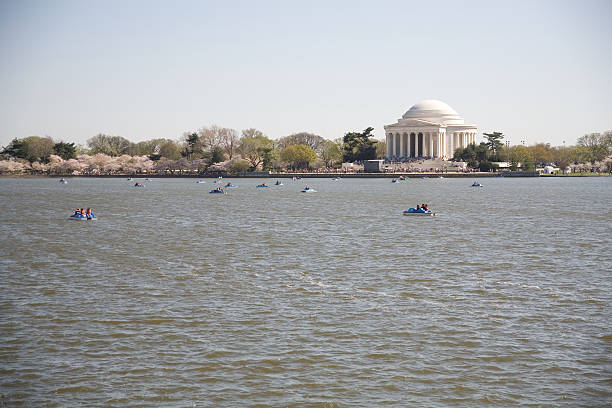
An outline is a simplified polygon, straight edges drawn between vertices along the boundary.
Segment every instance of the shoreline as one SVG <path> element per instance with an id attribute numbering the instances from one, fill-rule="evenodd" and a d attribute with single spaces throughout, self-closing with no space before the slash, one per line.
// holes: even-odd
<path id="1" fill-rule="evenodd" d="M 294 173 L 259 173 L 234 175 L 224 174 L 109 174 L 85 174 L 81 175 L 63 174 L 0 174 L 0 177 L 9 178 L 33 178 L 37 177 L 62 178 L 136 178 L 140 179 L 145 178 L 188 178 L 215 179 L 219 177 L 228 178 L 263 178 L 274 179 L 299 177 L 308 178 L 397 178 L 401 176 L 409 178 L 484 178 L 527 177 L 557 178 L 574 177 L 610 177 L 612 174 L 606 173 L 586 174 L 582 173 L 576 174 L 540 174 L 536 172 L 499 172 L 495 173 L 487 172 L 459 173 L 437 173 L 433 172 L 413 173 L 404 172 L 392 173 L 312 173 L 308 172 Z"/>

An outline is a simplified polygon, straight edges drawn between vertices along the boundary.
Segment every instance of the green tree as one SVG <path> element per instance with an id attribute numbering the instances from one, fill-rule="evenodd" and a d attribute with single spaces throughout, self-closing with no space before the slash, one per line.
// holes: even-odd
<path id="1" fill-rule="evenodd" d="M 197 133 L 193 132 L 185 135 L 185 139 L 186 143 L 185 149 L 183 153 L 184 156 L 190 159 L 196 158 L 194 157 L 199 155 L 198 153 L 201 149 L 201 144 L 200 137 Z"/>
<path id="2" fill-rule="evenodd" d="M 130 146 L 130 141 L 120 136 L 111 136 L 103 134 L 99 134 L 87 140 L 87 144 L 90 149 L 90 154 L 94 155 L 100 153 L 112 156 L 120 156 L 124 154 L 128 154 L 128 150 Z"/>
<path id="3" fill-rule="evenodd" d="M 162 157 L 172 160 L 178 160 L 181 156 L 181 150 L 178 144 L 172 140 L 168 140 L 159 146 L 159 150 L 157 154 L 151 155 L 153 160 L 158 159 Z"/>
<path id="4" fill-rule="evenodd" d="M 54 144 L 53 150 L 56 155 L 60 156 L 63 160 L 76 159 L 76 148 L 75 143 L 69 143 L 59 142 Z"/>
<path id="5" fill-rule="evenodd" d="M 290 145 L 282 150 L 280 154 L 280 159 L 284 162 L 288 164 L 292 169 L 305 169 L 309 167 L 310 163 L 314 162 L 317 158 L 316 152 L 308 146 L 304 145 Z"/>
<path id="6" fill-rule="evenodd" d="M 501 141 L 504 137 L 503 133 L 499 132 L 494 132 L 492 133 L 483 133 L 487 140 L 486 145 L 489 151 L 493 152 L 494 157 L 495 155 L 495 160 L 499 161 L 499 154 L 503 146 L 503 144 Z"/>
<path id="7" fill-rule="evenodd" d="M 223 162 L 226 160 L 223 150 L 221 147 L 217 146 L 218 147 L 214 147 L 211 153 L 210 163 L 213 164 Z"/>
<path id="8" fill-rule="evenodd" d="M 593 133 L 582 136 L 577 141 L 577 147 L 584 147 L 585 156 L 584 158 L 592 163 L 605 159 L 608 155 L 612 154 L 612 131 L 607 131 L 602 134 L 598 133 Z"/>
<path id="9" fill-rule="evenodd" d="M 15 139 L 3 150 L 2 154 L 5 156 L 24 159 L 30 162 L 48 162 L 50 155 L 54 153 L 54 148 L 55 144 L 50 137 L 45 137 L 32 136 L 21 139 Z"/>
<path id="10" fill-rule="evenodd" d="M 540 165 L 545 165 L 553 161 L 554 152 L 549 143 L 545 144 L 543 143 L 539 143 L 532 146 L 528 146 L 527 149 L 529 150 L 531 157 L 533 157 L 534 161 Z"/>
<path id="11" fill-rule="evenodd" d="M 386 156 L 386 141 L 377 141 L 375 145 L 376 149 L 376 159 L 384 159 Z"/>
<path id="12" fill-rule="evenodd" d="M 171 140 L 170 139 L 158 138 L 159 139 L 154 139 L 143 141 L 136 143 L 130 143 L 127 153 L 132 156 L 150 156 L 159 155 L 161 145 Z"/>
<path id="13" fill-rule="evenodd" d="M 320 156 L 324 163 L 326 167 L 331 167 L 341 162 L 342 158 L 342 150 L 338 144 L 330 140 L 326 140 L 321 150 Z"/>
<path id="14" fill-rule="evenodd" d="M 272 161 L 272 151 L 275 150 L 274 142 L 255 129 L 249 129 L 247 134 L 243 130 L 243 136 L 240 141 L 239 152 L 242 158 L 250 162 L 252 170 L 255 170 L 262 166 L 266 157 Z"/>
<path id="15" fill-rule="evenodd" d="M 369 127 L 362 132 L 363 133 L 353 132 L 346 133 L 343 139 L 343 160 L 346 162 L 351 162 L 369 160 L 376 158 L 376 140 L 370 139 L 372 136 L 371 132 L 373 131 L 373 127 Z"/>
<path id="16" fill-rule="evenodd" d="M 482 142 L 478 145 L 474 144 L 470 144 L 464 148 L 457 148 L 454 153 L 453 159 L 457 161 L 462 161 L 467 162 L 467 165 L 472 168 L 477 168 L 481 167 L 481 163 L 488 161 L 489 150 L 487 144 Z"/>
<path id="17" fill-rule="evenodd" d="M 480 160 L 479 167 L 480 171 L 485 172 L 487 172 L 491 170 L 497 170 L 499 166 L 495 163 L 485 160 L 481 161 Z"/>
<path id="18" fill-rule="evenodd" d="M 14 138 L 1 152 L 2 157 L 6 159 L 11 158 L 20 158 L 25 159 L 24 142 L 20 139 Z"/>
<path id="19" fill-rule="evenodd" d="M 251 166 L 251 164 L 249 161 L 242 159 L 238 159 L 231 163 L 231 164 L 228 169 L 229 173 L 234 174 L 238 174 L 246 172 Z"/>
<path id="20" fill-rule="evenodd" d="M 526 171 L 531 171 L 535 170 L 535 164 L 533 158 L 530 151 L 527 147 L 523 146 L 512 146 L 510 149 L 510 164 L 510 170 L 517 171 L 520 163 L 521 170 Z"/>
<path id="21" fill-rule="evenodd" d="M 275 165 L 275 163 L 279 160 L 280 156 L 279 150 L 272 146 L 267 146 L 265 147 L 259 147 L 259 151 L 262 155 L 263 159 L 262 164 L 262 170 L 267 171 L 271 170 Z"/>
<path id="22" fill-rule="evenodd" d="M 306 132 L 298 133 L 283 137 L 279 139 L 277 145 L 279 149 L 283 149 L 291 145 L 304 145 L 308 146 L 312 149 L 318 154 L 321 154 L 323 148 L 326 141 L 327 140 L 318 135 Z"/>

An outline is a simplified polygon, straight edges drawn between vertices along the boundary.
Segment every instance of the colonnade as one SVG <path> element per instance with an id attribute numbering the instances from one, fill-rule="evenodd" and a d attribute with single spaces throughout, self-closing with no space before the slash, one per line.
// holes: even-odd
<path id="1" fill-rule="evenodd" d="M 453 155 L 455 149 L 459 147 L 466 147 L 470 144 L 475 143 L 476 132 L 455 132 L 448 134 L 445 132 L 397 132 L 387 134 L 386 139 L 387 158 L 403 158 L 432 157 L 436 158 L 443 157 L 449 157 Z"/>

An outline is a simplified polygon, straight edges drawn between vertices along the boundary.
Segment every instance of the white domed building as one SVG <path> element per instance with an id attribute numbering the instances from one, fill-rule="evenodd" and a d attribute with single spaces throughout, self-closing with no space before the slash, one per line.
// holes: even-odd
<path id="1" fill-rule="evenodd" d="M 447 158 L 452 157 L 455 149 L 459 147 L 464 147 L 475 142 L 477 131 L 477 125 L 466 125 L 463 118 L 453 109 L 442 101 L 430 99 L 421 101 L 413 106 L 395 123 L 384 127 L 386 136 L 386 158 L 390 160 L 410 158 Z"/>

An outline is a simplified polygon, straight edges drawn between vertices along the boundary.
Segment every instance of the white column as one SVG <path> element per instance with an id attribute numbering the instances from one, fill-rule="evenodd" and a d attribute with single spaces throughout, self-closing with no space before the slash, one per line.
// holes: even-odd
<path id="1" fill-rule="evenodd" d="M 450 140 L 450 138 L 449 134 L 445 132 L 444 137 L 444 142 L 445 140 L 444 147 L 444 155 L 447 156 L 448 156 L 448 152 Z"/>
<path id="2" fill-rule="evenodd" d="M 433 153 L 433 157 L 435 158 L 439 157 L 439 133 L 434 133 L 436 134 L 432 134 L 432 135 L 434 139 Z"/>
<path id="3" fill-rule="evenodd" d="M 411 133 L 410 131 L 407 138 L 408 148 L 408 157 L 412 157 L 412 153 L 413 153 L 412 149 L 411 140 Z"/>
<path id="4" fill-rule="evenodd" d="M 433 133 L 429 133 L 428 136 L 429 140 L 429 144 L 428 155 L 429 156 L 433 157 L 434 155 L 433 144 Z"/>
<path id="5" fill-rule="evenodd" d="M 396 135 L 397 141 L 397 145 L 396 149 L 397 151 L 397 155 L 396 155 L 398 158 L 402 156 L 402 137 L 401 133 L 400 133 Z"/>
<path id="6" fill-rule="evenodd" d="M 395 147 L 395 157 L 399 157 L 400 153 L 399 148 L 399 140 L 400 136 L 399 133 L 396 133 L 395 136 L 395 142 L 393 146 Z"/>

